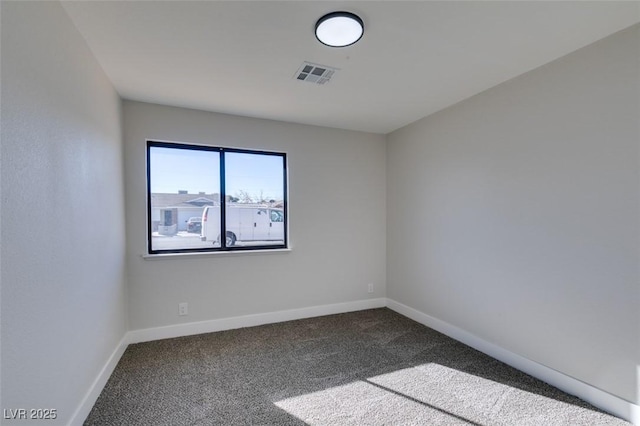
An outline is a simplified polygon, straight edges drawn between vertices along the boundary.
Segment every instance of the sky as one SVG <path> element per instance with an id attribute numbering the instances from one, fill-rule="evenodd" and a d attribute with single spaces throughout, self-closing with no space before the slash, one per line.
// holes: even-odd
<path id="1" fill-rule="evenodd" d="M 176 193 L 180 190 L 186 190 L 190 193 L 197 194 L 202 191 L 208 194 L 219 193 L 220 153 L 215 151 L 205 151 L 158 147 L 151 147 L 150 152 L 151 176 L 151 193 Z M 237 196 L 242 190 L 255 197 L 261 194 L 267 199 L 282 200 L 284 196 L 283 191 L 283 160 L 281 156 L 226 152 L 225 156 L 226 178 L 226 189 L 227 195 Z"/>

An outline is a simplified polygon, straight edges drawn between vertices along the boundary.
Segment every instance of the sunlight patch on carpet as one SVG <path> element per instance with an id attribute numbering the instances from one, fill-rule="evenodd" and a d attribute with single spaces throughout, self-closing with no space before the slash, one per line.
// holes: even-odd
<path id="1" fill-rule="evenodd" d="M 275 405 L 301 420 L 310 425 L 327 425 L 331 424 L 358 425 L 419 424 L 421 419 L 426 419 L 444 424 L 470 424 L 433 407 L 429 406 L 381 388 L 365 381 L 357 381 L 352 383 L 278 401 Z"/>
<path id="2" fill-rule="evenodd" d="M 500 419 L 519 419 L 518 424 L 549 424 L 550 419 L 555 424 L 571 424 L 582 417 L 590 414 L 588 409 L 516 387 L 435 363 L 429 363 L 369 378 L 370 382 L 387 389 L 436 407 L 457 416 L 482 424 L 493 423 Z"/>
<path id="3" fill-rule="evenodd" d="M 422 424 L 427 420 L 429 424 L 466 425 L 485 425 L 508 420 L 523 425 L 555 424 L 579 424 L 582 417 L 595 414 L 584 408 L 482 377 L 435 363 L 428 363 L 375 376 L 359 381 L 277 401 L 275 405 L 310 425 L 343 424 L 347 425 Z"/>

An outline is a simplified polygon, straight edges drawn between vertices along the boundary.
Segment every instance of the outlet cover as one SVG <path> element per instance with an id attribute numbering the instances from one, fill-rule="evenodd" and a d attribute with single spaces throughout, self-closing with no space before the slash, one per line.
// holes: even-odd
<path id="1" fill-rule="evenodd" d="M 183 303 L 179 303 L 179 314 L 180 316 L 184 316 L 188 315 L 188 303 L 184 302 Z"/>

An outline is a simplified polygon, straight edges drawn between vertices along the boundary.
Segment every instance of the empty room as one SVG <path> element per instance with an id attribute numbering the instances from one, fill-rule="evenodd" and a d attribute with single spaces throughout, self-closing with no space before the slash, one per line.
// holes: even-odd
<path id="1" fill-rule="evenodd" d="M 1 425 L 640 425 L 640 1 L 57 1 L 0 1 L 0 393 Z"/>

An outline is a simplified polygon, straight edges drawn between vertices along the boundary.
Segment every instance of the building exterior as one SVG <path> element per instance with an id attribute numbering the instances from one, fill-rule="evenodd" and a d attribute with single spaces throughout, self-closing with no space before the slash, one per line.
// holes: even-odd
<path id="1" fill-rule="evenodd" d="M 204 206 L 219 205 L 220 194 L 207 194 L 203 192 L 196 194 L 190 194 L 186 191 L 180 191 L 177 193 L 151 193 L 151 228 L 152 232 L 157 232 L 163 235 L 172 235 L 182 231 L 187 231 L 187 222 L 190 217 L 201 217 Z"/>

